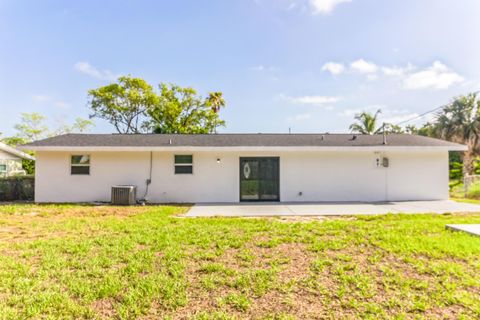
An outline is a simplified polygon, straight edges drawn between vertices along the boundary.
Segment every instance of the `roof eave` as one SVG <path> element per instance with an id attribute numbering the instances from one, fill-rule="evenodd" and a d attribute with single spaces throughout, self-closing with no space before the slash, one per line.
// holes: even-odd
<path id="1" fill-rule="evenodd" d="M 14 155 L 20 158 L 24 159 L 31 160 L 35 161 L 35 157 L 32 156 L 28 154 L 10 146 L 3 143 L 0 144 L 0 149 L 6 152 Z"/>
<path id="2" fill-rule="evenodd" d="M 368 146 L 154 146 L 150 147 L 146 146 L 32 146 L 27 145 L 20 147 L 25 150 L 40 151 L 74 152 L 75 151 L 96 151 L 100 152 L 117 151 L 133 152 L 152 151 L 467 151 L 469 147 L 458 144 L 457 145 L 437 146 L 392 146 L 388 145 Z"/>

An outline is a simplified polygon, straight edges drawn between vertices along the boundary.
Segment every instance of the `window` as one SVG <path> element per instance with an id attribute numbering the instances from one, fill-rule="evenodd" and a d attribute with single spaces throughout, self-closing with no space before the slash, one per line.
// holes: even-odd
<path id="1" fill-rule="evenodd" d="M 90 156 L 88 155 L 72 155 L 71 158 L 71 174 L 74 175 L 89 175 L 90 173 Z"/>
<path id="2" fill-rule="evenodd" d="M 7 165 L 5 164 L 0 164 L 0 174 L 5 174 L 7 171 Z"/>
<path id="3" fill-rule="evenodd" d="M 175 174 L 192 174 L 193 172 L 193 156 L 191 155 L 176 155 L 174 156 L 175 160 Z"/>

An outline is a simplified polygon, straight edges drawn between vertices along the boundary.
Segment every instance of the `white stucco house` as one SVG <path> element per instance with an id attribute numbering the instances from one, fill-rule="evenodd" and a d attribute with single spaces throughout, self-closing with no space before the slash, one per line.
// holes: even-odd
<path id="1" fill-rule="evenodd" d="M 25 175 L 25 172 L 22 167 L 22 159 L 35 160 L 35 158 L 26 153 L 0 142 L 0 177 L 5 177 L 17 175 Z"/>
<path id="2" fill-rule="evenodd" d="M 137 197 L 153 203 L 191 203 L 214 202 L 233 203 L 247 201 L 280 201 L 284 202 L 365 201 L 439 200 L 448 198 L 448 151 L 466 151 L 466 146 L 426 137 L 402 134 L 378 135 L 331 134 L 219 134 L 197 135 L 155 134 L 68 134 L 50 138 L 25 145 L 24 149 L 36 151 L 36 175 L 35 198 L 36 202 L 75 202 L 110 201 L 111 187 L 115 185 L 133 185 L 137 187 Z"/>

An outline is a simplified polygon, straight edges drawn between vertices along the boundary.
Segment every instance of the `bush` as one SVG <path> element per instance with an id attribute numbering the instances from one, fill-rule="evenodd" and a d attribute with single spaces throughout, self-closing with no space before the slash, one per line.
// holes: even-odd
<path id="1" fill-rule="evenodd" d="M 470 198 L 476 199 L 480 199 L 480 182 L 475 182 L 469 186 L 467 193 L 467 197 Z"/>
<path id="2" fill-rule="evenodd" d="M 32 201 L 34 198 L 34 181 L 35 181 L 33 176 L 14 176 L 12 177 L 0 178 L 0 201 L 15 201 L 19 200 L 24 201 Z"/>

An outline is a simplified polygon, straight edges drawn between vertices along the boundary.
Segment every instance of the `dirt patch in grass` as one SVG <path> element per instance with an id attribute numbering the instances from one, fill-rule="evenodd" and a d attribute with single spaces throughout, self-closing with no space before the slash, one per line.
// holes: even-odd
<path id="1" fill-rule="evenodd" d="M 114 307 L 114 302 L 110 299 L 99 299 L 101 300 L 94 301 L 91 306 L 92 310 L 96 312 L 100 319 L 110 319 L 114 318 L 117 314 L 117 313 Z"/>
<path id="2" fill-rule="evenodd" d="M 171 314 L 175 319 L 187 319 L 207 311 L 208 314 L 223 313 L 236 317 L 258 319 L 274 315 L 291 315 L 297 318 L 355 318 L 360 314 L 376 317 L 390 317 L 403 314 L 408 317 L 421 315 L 438 318 L 455 318 L 462 314 L 475 316 L 468 306 L 448 302 L 441 292 L 447 290 L 438 284 L 438 275 L 426 272 L 422 272 L 402 258 L 375 246 L 346 247 L 340 250 L 327 250 L 317 253 L 310 252 L 304 244 L 296 243 L 282 243 L 274 247 L 261 247 L 249 242 L 245 247 L 238 249 L 229 249 L 217 257 L 206 260 L 198 259 L 187 267 L 186 272 L 188 280 L 188 303 Z M 239 278 L 255 271 L 272 272 L 264 289 L 258 290 L 255 280 L 244 286 L 238 284 Z M 437 297 L 436 301 L 430 297 Z"/>
<path id="3" fill-rule="evenodd" d="M 264 316 L 276 314 L 294 314 L 300 318 L 314 315 L 318 311 L 310 301 L 301 297 L 291 288 L 293 284 L 300 282 L 308 273 L 313 257 L 303 244 L 293 243 L 280 244 L 274 248 L 259 247 L 253 243 L 248 243 L 245 247 L 238 249 L 229 249 L 217 257 L 206 261 L 201 259 L 189 264 L 186 270 L 189 285 L 187 293 L 188 297 L 188 303 L 171 314 L 176 319 L 186 319 L 201 314 L 206 311 L 210 313 L 226 313 L 233 317 L 255 319 Z"/>

